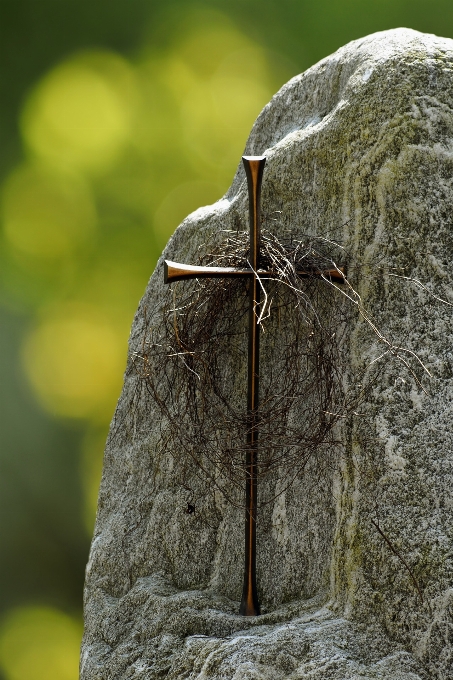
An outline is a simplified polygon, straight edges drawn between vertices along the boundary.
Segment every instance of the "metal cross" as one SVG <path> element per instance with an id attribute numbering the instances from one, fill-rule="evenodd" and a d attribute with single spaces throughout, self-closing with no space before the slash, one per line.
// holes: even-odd
<path id="1" fill-rule="evenodd" d="M 247 406 L 248 421 L 246 459 L 246 506 L 245 529 L 245 558 L 243 591 L 239 614 L 246 616 L 254 616 L 260 614 L 256 583 L 256 531 L 257 497 L 258 429 L 259 373 L 259 350 L 260 328 L 257 311 L 260 301 L 261 286 L 258 278 L 265 277 L 275 278 L 275 273 L 260 268 L 260 198 L 262 177 L 266 159 L 262 156 L 252 157 L 243 156 L 243 161 L 247 179 L 249 201 L 250 241 L 249 267 L 245 268 L 198 266 L 181 264 L 165 260 L 164 265 L 164 283 L 171 283 L 182 279 L 238 277 L 249 279 L 249 290 L 248 359 L 248 383 Z M 307 270 L 297 272 L 300 277 L 323 276 L 338 283 L 344 283 L 341 268 L 324 271 L 313 271 Z"/>

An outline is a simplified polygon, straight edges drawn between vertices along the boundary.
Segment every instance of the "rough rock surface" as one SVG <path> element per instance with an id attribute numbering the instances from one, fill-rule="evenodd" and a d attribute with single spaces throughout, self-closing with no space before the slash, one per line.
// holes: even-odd
<path id="1" fill-rule="evenodd" d="M 260 595 L 266 614 L 253 620 L 236 615 L 241 592 L 243 536 L 242 513 L 206 492 L 200 479 L 192 483 L 199 502 L 194 516 L 184 512 L 186 497 L 170 460 L 155 470 L 158 413 L 138 406 L 128 414 L 138 377 L 128 371 L 106 449 L 97 521 L 87 572 L 85 600 L 86 623 L 81 662 L 83 680 L 178 678 L 258 679 L 301 678 L 350 680 L 358 678 L 453 679 L 453 447 L 451 421 L 453 402 L 452 308 L 435 297 L 453 303 L 451 256 L 453 252 L 453 41 L 398 28 L 352 42 L 285 85 L 259 115 L 247 143 L 246 154 L 267 156 L 263 187 L 263 212 L 282 210 L 283 224 L 328 236 L 342 224 L 342 238 L 360 267 L 350 274 L 364 304 L 385 334 L 419 356 L 432 374 L 423 391 L 401 364 L 385 360 L 377 383 L 355 419 L 343 430 L 344 445 L 337 461 L 320 473 L 317 461 L 260 516 L 258 568 Z M 240 166 L 226 198 L 187 217 L 170 241 L 163 255 L 178 262 L 196 262 L 197 247 L 213 231 L 247 225 L 247 198 L 243 171 Z M 385 348 L 358 317 L 349 330 L 348 379 L 364 370 Z M 135 318 L 130 339 L 130 356 L 141 347 L 144 311 L 159 306 L 163 293 L 162 261 L 158 263 Z"/>

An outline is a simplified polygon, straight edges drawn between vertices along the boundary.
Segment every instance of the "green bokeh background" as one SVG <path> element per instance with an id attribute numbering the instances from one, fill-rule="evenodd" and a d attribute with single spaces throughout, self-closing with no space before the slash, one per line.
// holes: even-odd
<path id="1" fill-rule="evenodd" d="M 121 386 L 129 329 L 137 303 L 166 240 L 183 217 L 198 206 L 216 201 L 229 186 L 252 123 L 267 100 L 284 82 L 350 40 L 400 25 L 453 38 L 453 3 L 442 0 L 213 0 L 204 4 L 190 0 L 0 0 L 0 179 L 1 185 L 0 296 L 0 677 L 9 680 L 70 680 L 76 678 L 84 571 L 92 528 L 106 432 Z"/>

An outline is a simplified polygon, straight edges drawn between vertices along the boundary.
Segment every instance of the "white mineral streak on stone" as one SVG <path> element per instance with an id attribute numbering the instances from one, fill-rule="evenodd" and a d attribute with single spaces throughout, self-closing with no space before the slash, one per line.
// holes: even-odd
<path id="1" fill-rule="evenodd" d="M 197 513 L 186 515 L 187 492 L 178 485 L 176 465 L 157 457 L 159 414 L 150 408 L 127 411 L 137 382 L 132 371 L 127 373 L 107 444 L 96 526 L 87 573 L 85 600 L 86 623 L 81 666 L 82 680 L 273 679 L 349 680 L 375 678 L 398 680 L 453 680 L 453 453 L 452 420 L 453 398 L 453 309 L 436 301 L 434 294 L 453 302 L 453 41 L 398 28 L 350 43 L 285 85 L 258 116 L 244 153 L 268 156 L 263 185 L 263 213 L 281 210 L 284 226 L 328 235 L 342 225 L 346 247 L 363 266 L 380 260 L 384 270 L 351 272 L 364 304 L 385 334 L 419 355 L 433 375 L 426 394 L 401 367 L 385 357 L 380 378 L 358 416 L 344 431 L 344 446 L 333 466 L 311 460 L 303 477 L 261 511 L 258 532 L 258 582 L 265 615 L 249 620 L 236 615 L 242 582 L 243 512 L 217 497 L 194 477 Z M 247 227 L 248 211 L 244 172 L 240 165 L 227 196 L 216 204 L 196 211 L 177 229 L 164 252 L 167 259 L 196 263 L 197 248 L 218 229 Z M 383 352 L 383 347 L 358 320 L 349 330 L 349 364 L 343 381 L 352 386 L 358 372 Z M 139 350 L 144 326 L 144 310 L 159 307 L 164 288 L 161 259 L 135 317 L 130 340 L 130 355 Z M 280 484 L 278 477 L 259 489 L 270 498 Z M 391 275 L 402 271 L 412 282 Z M 237 366 L 237 375 L 245 377 L 245 366 Z M 375 527 L 387 534 L 392 550 Z M 411 567 L 411 576 L 397 554 Z"/>
<path id="2" fill-rule="evenodd" d="M 286 509 L 286 492 L 281 488 L 282 486 L 278 481 L 276 485 L 275 494 L 277 496 L 273 506 L 272 519 L 272 535 L 277 544 L 286 547 L 289 537 L 288 521 Z"/>

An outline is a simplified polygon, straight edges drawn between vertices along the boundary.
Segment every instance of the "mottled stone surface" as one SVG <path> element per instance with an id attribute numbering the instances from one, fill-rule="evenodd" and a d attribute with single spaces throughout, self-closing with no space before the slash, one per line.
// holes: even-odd
<path id="1" fill-rule="evenodd" d="M 236 616 L 241 590 L 243 535 L 242 512 L 224 502 L 194 475 L 192 487 L 198 501 L 195 515 L 185 514 L 187 494 L 170 459 L 156 465 L 159 414 L 148 407 L 130 409 L 138 377 L 128 371 L 107 444 L 97 520 L 86 579 L 86 625 L 82 653 L 82 680 L 178 678 L 258 679 L 301 678 L 351 680 L 356 678 L 453 679 L 453 446 L 451 420 L 453 405 L 452 307 L 435 299 L 437 295 L 453 304 L 453 41 L 398 28 L 351 43 L 283 86 L 259 116 L 247 142 L 246 153 L 267 155 L 263 185 L 263 212 L 282 210 L 283 225 L 328 236 L 342 228 L 342 237 L 357 266 L 350 277 L 380 329 L 394 342 L 417 354 L 432 374 L 423 391 L 401 364 L 384 357 L 381 374 L 359 414 L 344 425 L 338 459 L 322 469 L 314 459 L 291 489 L 283 493 L 260 515 L 258 568 L 259 590 L 266 614 L 256 620 Z M 166 247 L 165 258 L 195 263 L 198 246 L 215 230 L 247 225 L 247 197 L 243 171 L 240 166 L 229 193 L 215 205 L 195 212 L 184 221 Z M 351 384 L 385 348 L 358 317 L 349 328 L 345 382 Z M 130 356 L 141 347 L 144 311 L 158 307 L 163 295 L 163 274 L 160 260 L 138 310 L 131 333 Z M 278 475 L 274 487 L 263 492 L 280 491 Z"/>

